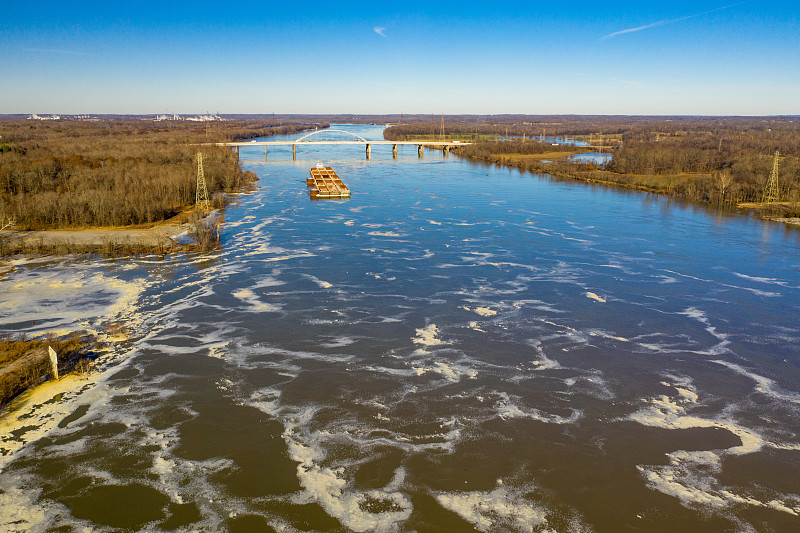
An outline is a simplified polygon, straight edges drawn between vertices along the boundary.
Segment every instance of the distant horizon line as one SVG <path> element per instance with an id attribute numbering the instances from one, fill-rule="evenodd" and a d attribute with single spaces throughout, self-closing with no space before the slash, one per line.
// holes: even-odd
<path id="1" fill-rule="evenodd" d="M 212 116 L 229 117 L 233 116 L 274 117 L 296 116 L 315 117 L 358 117 L 362 118 L 377 117 L 471 117 L 624 117 L 697 118 L 703 117 L 718 118 L 800 118 L 800 114 L 679 114 L 671 113 L 667 114 L 615 113 L 489 113 L 482 114 L 478 113 L 372 113 L 294 113 L 290 112 L 278 113 L 212 113 L 176 112 L 154 113 L 93 113 L 89 112 L 69 113 L 47 112 L 42 113 L 31 112 L 29 113 L 0 113 L 0 118 L 11 117 L 27 118 L 34 115 L 43 116 L 56 116 L 72 117 L 79 116 L 102 117 L 155 117 L 167 115 L 190 116 Z"/>

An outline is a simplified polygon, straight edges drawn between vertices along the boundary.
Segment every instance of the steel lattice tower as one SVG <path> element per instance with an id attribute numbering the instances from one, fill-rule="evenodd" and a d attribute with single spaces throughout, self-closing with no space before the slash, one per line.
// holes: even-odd
<path id="1" fill-rule="evenodd" d="M 209 210 L 209 198 L 204 177 L 203 162 L 203 157 L 201 152 L 198 152 L 196 157 L 197 159 L 197 175 L 196 198 L 196 206 L 198 207 L 202 204 L 205 210 Z"/>
<path id="2" fill-rule="evenodd" d="M 771 173 L 764 190 L 764 193 L 762 198 L 762 202 L 769 203 L 774 202 L 779 200 L 778 172 L 779 160 L 779 153 L 777 150 L 774 155 L 774 159 Z"/>

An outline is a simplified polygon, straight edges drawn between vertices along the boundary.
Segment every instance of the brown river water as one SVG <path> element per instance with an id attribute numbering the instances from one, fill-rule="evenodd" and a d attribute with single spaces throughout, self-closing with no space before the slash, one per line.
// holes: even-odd
<path id="1" fill-rule="evenodd" d="M 240 196 L 226 211 L 221 252 L 166 258 L 15 260 L 3 266 L 0 278 L 0 331 L 92 330 L 108 341 L 90 378 L 67 378 L 36 390 L 25 407 L 0 417 L 0 531 L 558 531 L 799 531 L 800 516 L 800 237 L 785 226 L 690 206 L 636 192 L 622 192 L 482 165 L 429 151 L 419 160 L 415 147 L 402 148 L 396 161 L 389 147 L 374 147 L 368 162 L 362 148 L 304 148 L 293 163 L 289 149 L 243 149 L 240 160 L 261 177 L 257 192 Z M 334 168 L 353 193 L 348 201 L 310 201 L 304 180 L 318 160 Z M 132 331 L 128 338 L 110 338 L 104 326 L 121 321 Z M 341 126 L 368 138 L 381 139 L 381 127 Z"/>

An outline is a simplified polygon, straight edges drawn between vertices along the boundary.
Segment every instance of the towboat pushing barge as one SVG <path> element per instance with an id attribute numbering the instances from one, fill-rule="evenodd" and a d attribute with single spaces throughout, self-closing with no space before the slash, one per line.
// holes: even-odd
<path id="1" fill-rule="evenodd" d="M 350 190 L 341 180 L 331 167 L 324 167 L 321 163 L 310 169 L 310 176 L 307 180 L 307 186 L 311 187 L 309 192 L 312 199 L 350 198 Z"/>

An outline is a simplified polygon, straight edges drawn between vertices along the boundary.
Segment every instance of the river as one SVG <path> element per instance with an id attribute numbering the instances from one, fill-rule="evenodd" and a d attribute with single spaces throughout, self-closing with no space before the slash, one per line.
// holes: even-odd
<path id="1" fill-rule="evenodd" d="M 227 207 L 219 253 L 167 258 L 18 260 L 4 265 L 0 279 L 0 331 L 90 330 L 106 341 L 95 374 L 43 387 L 22 414 L 6 414 L 0 424 L 0 530 L 307 531 L 787 531 L 800 529 L 800 238 L 785 226 L 683 204 L 664 198 L 550 178 L 482 164 L 404 146 L 394 161 L 390 146 L 374 147 L 367 162 L 363 147 L 301 147 L 293 163 L 290 150 L 242 148 L 242 165 L 260 175 L 259 188 Z M 304 179 L 318 160 L 334 168 L 353 193 L 349 200 L 310 201 Z M 340 126 L 370 139 L 382 139 L 382 126 Z"/>

